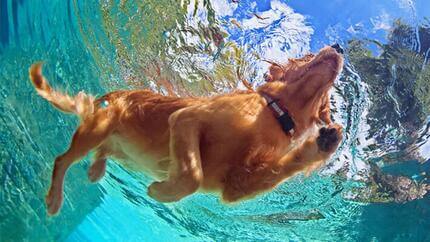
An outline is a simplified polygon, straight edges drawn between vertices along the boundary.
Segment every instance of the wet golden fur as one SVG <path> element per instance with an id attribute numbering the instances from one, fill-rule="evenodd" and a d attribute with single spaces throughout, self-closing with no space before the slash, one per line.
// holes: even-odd
<path id="1" fill-rule="evenodd" d="M 170 202 L 177 201 L 197 191 L 218 193 L 226 203 L 250 198 L 272 189 L 287 178 L 301 171 L 310 171 L 320 166 L 335 150 L 341 139 L 341 126 L 331 123 L 329 111 L 328 92 L 342 67 L 344 59 L 330 47 L 325 47 L 317 56 L 309 56 L 293 61 L 277 70 L 275 65 L 271 67 L 267 82 L 255 91 L 239 91 L 210 98 L 181 98 L 157 94 L 148 90 L 115 91 L 95 100 L 91 96 L 81 93 L 74 97 L 53 90 L 42 75 L 40 63 L 30 67 L 30 77 L 38 93 L 60 110 L 78 115 L 82 120 L 74 135 L 69 149 L 55 160 L 51 184 L 46 200 L 49 214 L 56 214 L 62 206 L 64 177 L 68 168 L 91 151 L 95 150 L 95 159 L 88 172 L 90 181 L 97 181 L 104 175 L 106 167 L 106 158 L 111 157 L 132 169 L 143 171 L 155 179 L 148 189 L 148 195 L 161 202 Z M 296 125 L 294 136 L 284 133 L 261 94 L 263 93 L 277 99 L 287 107 Z M 316 132 L 315 127 L 325 122 L 329 127 Z"/>

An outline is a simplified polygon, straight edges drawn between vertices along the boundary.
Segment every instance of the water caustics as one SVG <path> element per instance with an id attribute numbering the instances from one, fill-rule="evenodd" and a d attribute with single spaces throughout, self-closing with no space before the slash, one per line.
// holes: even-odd
<path id="1" fill-rule="evenodd" d="M 86 1 L 0 0 L 0 146 L 0 241 L 308 241 L 429 241 L 430 213 L 429 185 L 430 123 L 430 3 L 424 0 L 345 1 L 284 1 L 276 0 L 254 1 L 231 1 L 175 0 L 152 1 L 112 0 Z M 150 180 L 142 174 L 130 172 L 110 161 L 105 178 L 99 184 L 89 184 L 86 173 L 91 156 L 75 165 L 67 175 L 64 206 L 59 217 L 47 218 L 43 199 L 48 185 L 54 157 L 63 151 L 77 123 L 76 119 L 57 112 L 36 95 L 27 77 L 27 69 L 33 61 L 42 60 L 46 63 L 46 75 L 53 85 L 72 93 L 84 90 L 98 95 L 121 88 L 149 88 L 160 93 L 182 95 L 212 95 L 243 87 L 241 80 L 247 80 L 254 86 L 261 84 L 269 61 L 282 63 L 336 42 L 345 47 L 346 65 L 332 93 L 332 112 L 335 120 L 345 126 L 345 138 L 338 152 L 326 166 L 309 177 L 299 175 L 289 180 L 272 192 L 234 206 L 223 205 L 214 196 L 198 194 L 174 204 L 159 204 L 145 194 Z"/>

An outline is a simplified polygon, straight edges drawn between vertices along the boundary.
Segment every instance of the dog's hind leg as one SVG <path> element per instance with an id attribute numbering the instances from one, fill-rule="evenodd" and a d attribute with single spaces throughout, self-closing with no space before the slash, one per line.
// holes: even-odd
<path id="1" fill-rule="evenodd" d="M 168 176 L 167 180 L 160 182 L 155 182 L 150 185 L 148 189 L 148 195 L 153 198 L 161 202 L 172 202 L 177 201 L 197 191 L 203 179 L 203 173 L 201 165 L 200 149 L 199 145 L 200 139 L 200 125 L 192 115 L 194 115 L 184 110 L 172 114 L 169 119 L 170 133 L 170 155 L 171 161 L 169 165 Z"/>
<path id="2" fill-rule="evenodd" d="M 46 197 L 46 201 L 48 212 L 51 215 L 56 214 L 62 206 L 63 196 L 63 185 L 66 172 L 73 162 L 84 157 L 91 150 L 98 146 L 110 135 L 114 121 L 104 112 L 102 111 L 95 114 L 91 117 L 85 120 L 78 128 L 73 137 L 70 147 L 66 152 L 55 159 L 54 169 L 53 169 L 51 185 L 48 193 Z"/>
<path id="3" fill-rule="evenodd" d="M 107 153 L 103 147 L 100 147 L 96 152 L 94 161 L 91 165 L 88 171 L 88 176 L 90 181 L 93 182 L 97 182 L 104 176 L 106 169 L 106 167 Z"/>

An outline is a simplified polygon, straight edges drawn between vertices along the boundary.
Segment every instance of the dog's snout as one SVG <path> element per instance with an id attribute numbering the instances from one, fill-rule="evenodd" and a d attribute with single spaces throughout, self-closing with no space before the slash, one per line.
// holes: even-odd
<path id="1" fill-rule="evenodd" d="M 331 47 L 335 49 L 337 53 L 342 54 L 344 53 L 344 51 L 342 47 L 337 43 L 336 43 L 331 46 Z"/>

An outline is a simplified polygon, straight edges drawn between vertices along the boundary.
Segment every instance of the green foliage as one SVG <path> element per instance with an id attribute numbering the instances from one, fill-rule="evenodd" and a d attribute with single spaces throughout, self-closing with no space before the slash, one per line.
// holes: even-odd
<path id="1" fill-rule="evenodd" d="M 426 65 L 420 74 L 418 80 L 417 78 L 416 84 L 414 89 L 414 93 L 415 95 L 422 105 L 423 111 L 426 114 L 430 114 L 430 65 Z"/>

